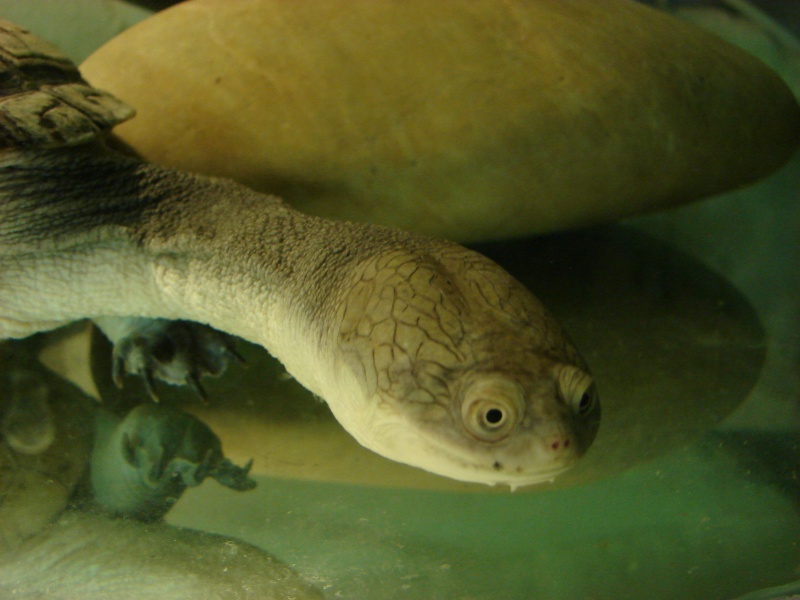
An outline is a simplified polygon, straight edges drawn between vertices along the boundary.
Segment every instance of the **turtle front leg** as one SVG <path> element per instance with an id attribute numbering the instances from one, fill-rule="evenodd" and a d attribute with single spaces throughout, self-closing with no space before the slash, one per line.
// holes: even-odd
<path id="1" fill-rule="evenodd" d="M 147 392 L 154 401 L 158 401 L 155 382 L 159 380 L 171 385 L 188 385 L 204 400 L 208 397 L 200 381 L 203 376 L 219 376 L 226 368 L 232 358 L 241 363 L 245 361 L 235 349 L 235 338 L 205 325 L 189 321 L 143 318 L 106 317 L 94 319 L 96 324 L 113 345 L 112 372 L 114 383 L 121 388 L 126 374 L 140 376 Z"/>
<path id="2" fill-rule="evenodd" d="M 223 486 L 239 491 L 254 489 L 256 482 L 248 476 L 253 460 L 239 467 L 224 456 L 221 442 L 211 429 L 194 416 L 162 405 L 144 404 L 136 407 L 122 419 L 107 411 L 99 410 L 97 414 L 94 446 L 90 466 L 91 498 L 94 503 L 110 514 L 146 521 L 160 520 L 187 488 L 199 485 L 210 476 Z"/>

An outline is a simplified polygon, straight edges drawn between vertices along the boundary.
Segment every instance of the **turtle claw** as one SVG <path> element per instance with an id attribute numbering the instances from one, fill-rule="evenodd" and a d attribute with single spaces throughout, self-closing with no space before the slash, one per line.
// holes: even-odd
<path id="1" fill-rule="evenodd" d="M 112 379 L 116 387 L 119 389 L 123 389 L 124 378 L 126 374 L 125 363 L 124 359 L 120 356 L 114 356 L 112 363 Z"/>
<path id="2" fill-rule="evenodd" d="M 208 404 L 208 395 L 205 389 L 202 385 L 199 377 L 197 373 L 192 373 L 186 376 L 186 384 L 204 404 Z"/>
<path id="3" fill-rule="evenodd" d="M 112 380 L 118 389 L 124 388 L 124 380 L 128 373 L 125 357 L 117 351 L 116 345 L 114 351 L 114 356 L 112 362 Z M 156 403 L 160 403 L 160 399 L 156 391 L 154 374 L 152 368 L 143 368 L 131 372 L 131 374 L 140 376 L 144 385 L 146 391 L 151 400 Z"/>
<path id="4" fill-rule="evenodd" d="M 140 373 L 142 377 L 145 387 L 146 391 L 153 402 L 158 403 L 161 401 L 156 391 L 153 370 L 151 369 L 147 369 Z"/>
<path id="5" fill-rule="evenodd" d="M 242 467 L 237 466 L 228 459 L 224 457 L 218 464 L 209 474 L 212 477 L 222 485 L 237 491 L 247 491 L 256 487 L 256 482 L 248 476 L 253 463 L 253 459 L 251 459 Z"/>
<path id="6" fill-rule="evenodd" d="M 199 323 L 158 319 L 132 318 L 103 318 L 95 320 L 98 326 L 113 344 L 112 373 L 113 382 L 118 388 L 122 388 L 127 374 L 141 377 L 147 393 L 153 401 L 158 402 L 159 396 L 156 390 L 156 380 L 173 385 L 187 385 L 205 403 L 209 398 L 200 380 L 205 376 L 219 376 L 232 360 L 245 365 L 245 359 L 236 351 L 234 338 Z"/>
<path id="7" fill-rule="evenodd" d="M 99 429 L 92 457 L 90 476 L 94 501 L 110 513 L 148 521 L 160 519 L 188 487 L 199 486 L 208 476 L 216 479 L 220 484 L 237 491 L 247 491 L 256 487 L 256 482 L 249 475 L 253 460 L 242 467 L 236 465 L 224 456 L 220 440 L 208 426 L 194 416 L 179 410 L 162 405 L 140 404 L 118 423 Z"/>
<path id="8" fill-rule="evenodd" d="M 247 362 L 245 358 L 240 354 L 236 348 L 234 343 L 232 342 L 225 347 L 225 352 L 239 364 L 242 366 L 247 366 Z"/>

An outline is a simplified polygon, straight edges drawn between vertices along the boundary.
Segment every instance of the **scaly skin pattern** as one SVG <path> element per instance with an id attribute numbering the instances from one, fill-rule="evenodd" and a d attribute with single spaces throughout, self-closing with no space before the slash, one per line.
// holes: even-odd
<path id="1" fill-rule="evenodd" d="M 392 459 L 460 480 L 517 486 L 551 479 L 581 456 L 596 434 L 600 413 L 592 379 L 573 344 L 543 306 L 520 284 L 490 260 L 455 244 L 370 225 L 330 221 L 301 214 L 274 197 L 259 194 L 233 182 L 160 168 L 115 154 L 98 144 L 44 152 L 7 152 L 0 157 L 0 337 L 20 337 L 80 318 L 127 316 L 195 320 L 263 345 L 306 387 L 327 401 L 336 418 L 363 445 Z"/>

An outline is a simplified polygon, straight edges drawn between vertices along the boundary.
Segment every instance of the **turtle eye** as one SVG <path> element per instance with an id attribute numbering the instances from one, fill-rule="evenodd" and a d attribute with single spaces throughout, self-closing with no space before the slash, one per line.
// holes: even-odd
<path id="1" fill-rule="evenodd" d="M 597 402 L 597 395 L 592 376 L 580 369 L 570 365 L 562 367 L 559 373 L 558 378 L 559 394 L 564 401 L 578 417 L 584 417 L 592 412 Z"/>
<path id="2" fill-rule="evenodd" d="M 502 380 L 489 380 L 473 384 L 465 395 L 465 399 L 462 405 L 462 418 L 467 432 L 480 441 L 493 442 L 505 439 L 514 430 L 521 419 L 524 411 L 522 392 L 517 385 L 511 382 Z"/>

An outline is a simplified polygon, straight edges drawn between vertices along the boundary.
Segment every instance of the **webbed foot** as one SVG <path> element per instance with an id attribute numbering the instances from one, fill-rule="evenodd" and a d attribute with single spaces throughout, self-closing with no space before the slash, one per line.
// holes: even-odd
<path id="1" fill-rule="evenodd" d="M 156 379 L 172 385 L 189 385 L 201 399 L 206 400 L 207 395 L 201 383 L 202 376 L 218 376 L 225 370 L 231 358 L 242 364 L 244 360 L 235 348 L 235 339 L 231 336 L 196 322 L 140 318 L 102 318 L 94 321 L 113 344 L 112 375 L 114 383 L 121 389 L 126 374 L 139 376 L 151 398 L 157 402 Z"/>
<path id="2" fill-rule="evenodd" d="M 99 423 L 91 465 L 91 482 L 93 499 L 110 513 L 149 521 L 161 518 L 187 488 L 199 485 L 208 477 L 216 479 L 220 484 L 238 491 L 246 491 L 255 487 L 256 482 L 248 476 L 252 460 L 241 468 L 224 457 L 219 439 L 207 426 L 195 417 L 179 410 L 159 405 L 143 404 L 135 408 L 120 422 L 106 414 Z"/>

